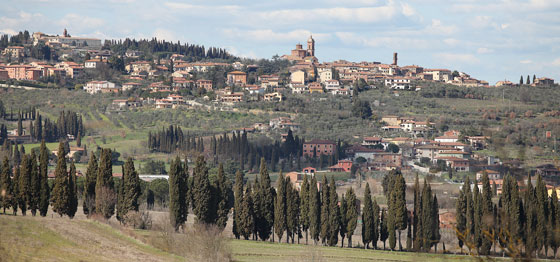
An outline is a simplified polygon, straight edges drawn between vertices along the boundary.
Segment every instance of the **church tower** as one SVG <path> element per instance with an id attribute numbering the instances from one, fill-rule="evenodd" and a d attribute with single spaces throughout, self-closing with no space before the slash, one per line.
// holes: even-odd
<path id="1" fill-rule="evenodd" d="M 312 37 L 311 34 L 307 42 L 307 55 L 310 56 L 315 56 L 315 41 Z"/>

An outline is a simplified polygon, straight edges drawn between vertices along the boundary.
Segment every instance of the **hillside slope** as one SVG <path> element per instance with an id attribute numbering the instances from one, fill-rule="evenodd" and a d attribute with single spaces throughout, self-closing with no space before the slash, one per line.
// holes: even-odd
<path id="1" fill-rule="evenodd" d="M 0 254 L 0 261 L 155 261 L 182 261 L 179 257 L 173 255 L 144 244 L 107 225 L 91 220 L 71 220 L 67 218 L 49 218 L 14 216 L 1 215 L 0 220 Z"/>

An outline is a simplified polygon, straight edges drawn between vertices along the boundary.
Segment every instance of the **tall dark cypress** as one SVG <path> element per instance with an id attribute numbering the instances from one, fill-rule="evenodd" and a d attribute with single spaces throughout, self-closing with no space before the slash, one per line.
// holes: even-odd
<path id="1" fill-rule="evenodd" d="M 291 182 L 287 179 L 286 188 L 287 201 L 286 203 L 287 207 L 286 210 L 287 228 L 287 232 L 288 236 L 292 238 L 292 244 L 294 243 L 294 239 L 297 238 L 299 243 L 300 236 L 301 232 L 300 225 L 300 201 L 299 192 L 293 187 Z"/>
<path id="2" fill-rule="evenodd" d="M 317 177 L 313 176 L 310 183 L 309 192 L 309 227 L 310 235 L 313 240 L 316 246 L 319 239 L 321 226 L 321 215 L 320 217 L 321 204 L 320 195 L 317 188 L 317 183 L 316 178 Z"/>
<path id="3" fill-rule="evenodd" d="M 241 235 L 241 223 L 240 225 L 241 219 L 241 209 L 243 201 L 244 176 L 243 172 L 241 170 L 237 170 L 235 178 L 234 193 L 234 203 L 233 226 L 233 233 L 238 240 Z"/>
<path id="4" fill-rule="evenodd" d="M 329 220 L 329 211 L 330 206 L 329 204 L 330 188 L 325 175 L 324 177 L 323 175 L 323 179 L 321 187 L 321 212 L 320 216 L 321 222 L 320 233 L 320 237 L 323 245 L 326 244 L 328 237 L 329 239 L 330 227 L 328 222 Z"/>
<path id="5" fill-rule="evenodd" d="M 67 191 L 66 191 L 68 195 L 67 197 L 68 201 L 67 214 L 72 219 L 77 211 L 78 206 L 78 202 L 76 176 L 76 168 L 73 161 L 70 164 L 70 169 L 68 177 L 68 181 L 67 183 L 68 187 Z"/>
<path id="6" fill-rule="evenodd" d="M 108 219 L 113 215 L 115 211 L 115 207 L 117 200 L 112 173 L 112 151 L 109 149 L 102 149 L 98 166 L 98 171 L 97 175 L 95 199 L 96 207 L 96 213 L 103 215 L 104 219 Z"/>
<path id="7" fill-rule="evenodd" d="M 44 140 L 42 140 L 40 148 L 39 165 L 40 187 L 39 212 L 44 218 L 47 214 L 50 200 L 50 188 L 48 182 L 48 167 L 49 157 L 46 145 Z"/>
<path id="8" fill-rule="evenodd" d="M 364 248 L 368 249 L 373 237 L 374 226 L 373 215 L 373 205 L 371 197 L 371 193 L 369 183 L 366 183 L 364 194 L 364 207 L 362 211 L 362 240 L 364 244 Z"/>
<path id="9" fill-rule="evenodd" d="M 277 189 L 276 194 L 275 208 L 274 217 L 274 230 L 278 238 L 278 242 L 280 243 L 285 230 L 286 230 L 286 181 L 280 171 L 276 184 Z"/>
<path id="10" fill-rule="evenodd" d="M 0 182 L 0 188 L 1 206 L 5 215 L 6 209 L 11 207 L 14 196 L 12 188 L 12 178 L 11 180 L 12 173 L 12 169 L 10 165 L 9 160 L 7 156 L 5 156 L 3 162 L 1 171 Z"/>
<path id="11" fill-rule="evenodd" d="M 431 222 L 432 228 L 431 226 L 432 234 L 432 243 L 435 247 L 435 251 L 437 254 L 437 245 L 440 241 L 441 237 L 439 225 L 440 225 L 439 214 L 439 206 L 437 198 L 437 197 L 434 193 L 432 204 L 432 211 L 431 209 L 432 215 L 432 224 Z"/>
<path id="12" fill-rule="evenodd" d="M 398 230 L 399 250 L 403 251 L 402 250 L 401 237 L 401 231 L 407 228 L 407 219 L 408 213 L 406 207 L 406 186 L 404 178 L 402 174 L 399 170 L 395 178 L 395 183 L 391 193 L 392 195 L 392 200 L 390 203 L 393 205 L 389 209 L 393 211 L 391 217 L 393 224 L 395 230 Z"/>
<path id="13" fill-rule="evenodd" d="M 338 242 L 338 236 L 340 224 L 340 215 L 338 201 L 338 195 L 336 191 L 336 185 L 333 177 L 331 177 L 329 188 L 329 194 L 330 192 L 329 201 L 329 218 L 328 222 L 330 229 L 329 235 L 327 243 L 330 246 L 336 246 Z"/>
<path id="14" fill-rule="evenodd" d="M 347 210 L 346 215 L 347 226 L 346 231 L 347 231 L 348 247 L 352 247 L 352 237 L 357 226 L 358 213 L 357 200 L 356 196 L 352 187 L 349 187 L 346 193 Z"/>
<path id="15" fill-rule="evenodd" d="M 245 192 L 242 203 L 240 212 L 239 231 L 241 236 L 246 240 L 248 240 L 254 232 L 254 226 L 255 228 L 254 221 L 254 204 L 253 206 L 251 187 L 249 183 L 246 187 Z"/>
<path id="16" fill-rule="evenodd" d="M 548 222 L 549 214 L 548 196 L 547 189 L 545 183 L 542 179 L 542 177 L 539 173 L 537 176 L 537 183 L 535 189 L 536 200 L 537 208 L 537 221 L 538 221 L 536 229 L 537 233 L 537 243 L 536 252 L 538 258 L 539 254 L 544 247 L 545 257 L 548 252 L 548 246 L 547 244 L 548 240 L 549 220 Z"/>
<path id="17" fill-rule="evenodd" d="M 199 223 L 208 224 L 212 223 L 213 218 L 211 214 L 212 210 L 210 210 L 211 200 L 211 189 L 208 175 L 208 171 L 205 160 L 203 156 L 199 156 L 196 161 L 195 167 L 193 171 L 193 185 L 192 189 L 193 193 L 193 211 L 196 217 L 196 222 Z"/>
<path id="18" fill-rule="evenodd" d="M 229 212 L 231 208 L 231 203 L 230 199 L 232 194 L 231 184 L 225 173 L 223 169 L 223 165 L 220 163 L 218 171 L 218 175 L 215 181 L 215 188 L 214 192 L 216 193 L 215 198 L 216 196 L 217 203 L 215 203 L 216 209 L 216 225 L 223 230 L 227 223 Z"/>
<path id="19" fill-rule="evenodd" d="M 39 171 L 39 168 L 35 151 L 32 151 L 30 157 L 31 164 L 30 175 L 29 201 L 28 203 L 32 216 L 36 216 L 36 212 L 39 207 L 41 190 L 41 179 Z"/>
<path id="20" fill-rule="evenodd" d="M 419 221 L 421 218 L 421 206 L 422 208 L 421 199 L 421 193 L 418 174 L 416 174 L 414 188 L 413 187 L 414 199 L 414 203 L 412 219 L 412 223 L 413 231 L 412 230 L 413 249 L 416 251 L 420 251 L 422 244 L 422 237 L 421 232 L 419 229 Z M 462 246 L 461 240 L 459 240 L 459 245 Z M 457 211 L 457 215 L 459 215 L 459 211 Z"/>
<path id="21" fill-rule="evenodd" d="M 86 216 L 90 216 L 95 213 L 95 200 L 96 186 L 98 170 L 98 166 L 97 159 L 93 151 L 90 156 L 87 169 L 85 174 L 85 178 L 83 194 L 83 211 Z"/>
<path id="22" fill-rule="evenodd" d="M 466 209 L 466 199 L 464 191 L 465 191 L 465 184 L 462 189 L 463 190 L 460 190 L 458 198 L 456 202 L 456 219 L 457 223 L 456 228 L 456 235 L 458 240 L 458 244 L 462 251 L 463 246 L 464 242 L 464 234 L 466 234 L 467 227 L 466 214 L 467 210 Z"/>
<path id="23" fill-rule="evenodd" d="M 482 201 L 481 205 L 482 211 L 482 217 L 485 219 L 481 226 L 481 230 L 490 233 L 488 234 L 493 234 L 494 226 L 494 221 L 492 220 L 493 214 L 492 192 L 488 176 L 488 175 L 485 171 L 482 178 L 482 186 L 483 184 L 482 192 Z M 482 241 L 480 252 L 483 255 L 488 255 L 491 249 L 493 240 L 487 237 L 483 236 Z"/>
<path id="24" fill-rule="evenodd" d="M 20 173 L 18 183 L 18 205 L 21 211 L 23 216 L 25 216 L 29 206 L 31 199 L 31 179 L 32 165 L 31 160 L 29 155 L 24 154 L 20 166 Z"/>
<path id="25" fill-rule="evenodd" d="M 65 152 L 63 143 L 61 142 L 59 143 L 57 164 L 55 172 L 55 178 L 51 198 L 53 211 L 61 216 L 67 214 L 68 200 L 68 192 L 67 194 L 68 186 L 68 174 L 66 164 Z"/>
<path id="26" fill-rule="evenodd" d="M 309 202 L 309 191 L 310 189 L 309 182 L 307 174 L 304 174 L 303 182 L 301 186 L 300 193 L 300 222 L 302 231 L 305 231 L 305 234 L 306 244 L 308 244 L 308 230 L 310 225 L 309 214 L 310 207 Z"/>
<path id="27" fill-rule="evenodd" d="M 386 247 L 386 241 L 388 237 L 388 227 L 387 214 L 385 210 L 386 209 L 382 209 L 380 221 L 380 241 L 384 242 L 383 243 L 383 248 L 385 251 Z"/>
<path id="28" fill-rule="evenodd" d="M 186 222 L 187 218 L 187 202 L 186 195 L 187 183 L 185 173 L 180 158 L 177 156 L 175 160 L 171 162 L 169 173 L 169 215 L 171 224 L 176 231 Z"/>
<path id="29" fill-rule="evenodd" d="M 341 239 L 341 247 L 344 247 L 344 238 L 346 237 L 348 221 L 347 216 L 346 218 L 348 208 L 344 194 L 342 194 L 339 207 L 340 221 L 339 232 Z"/>
<path id="30" fill-rule="evenodd" d="M 261 199 L 259 202 L 260 203 L 259 214 L 259 220 L 257 223 L 257 228 L 260 240 L 267 240 L 270 236 L 272 232 L 272 228 L 274 221 L 274 196 L 275 192 L 271 185 L 270 177 L 266 166 L 266 162 L 264 158 L 261 158 L 260 175 L 259 173 L 260 180 L 259 195 Z"/>
<path id="31" fill-rule="evenodd" d="M 139 204 L 138 200 L 141 194 L 140 179 L 137 171 L 135 170 L 134 163 L 130 156 L 124 164 L 123 182 L 124 188 L 123 211 L 124 209 L 123 215 L 127 215 L 129 211 L 133 211 L 137 212 L 139 208 Z M 186 181 L 183 182 L 184 187 L 183 192 L 183 198 L 186 198 L 186 192 L 184 192 L 186 189 Z M 183 167 L 183 181 L 185 178 L 185 172 Z M 127 176 L 124 176 L 125 172 Z"/>
<path id="32" fill-rule="evenodd" d="M 377 249 L 377 244 L 380 234 L 380 208 L 376 200 L 374 198 L 373 203 L 373 227 L 372 244 L 375 249 Z"/>

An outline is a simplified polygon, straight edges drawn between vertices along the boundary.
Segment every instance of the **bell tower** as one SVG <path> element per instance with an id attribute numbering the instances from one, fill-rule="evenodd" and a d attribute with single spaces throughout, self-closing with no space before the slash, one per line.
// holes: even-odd
<path id="1" fill-rule="evenodd" d="M 314 56 L 315 54 L 315 41 L 312 37 L 312 35 L 311 34 L 307 42 L 307 55 L 310 56 Z"/>

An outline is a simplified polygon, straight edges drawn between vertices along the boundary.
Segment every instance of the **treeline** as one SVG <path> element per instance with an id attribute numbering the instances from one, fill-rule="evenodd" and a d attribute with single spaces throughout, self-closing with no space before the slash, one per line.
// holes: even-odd
<path id="1" fill-rule="evenodd" d="M 502 191 L 497 204 L 492 202 L 492 191 L 487 174 L 483 174 L 482 187 L 481 193 L 476 184 L 471 190 L 471 182 L 467 179 L 464 184 L 457 201 L 457 236 L 460 247 L 466 246 L 470 252 L 482 255 L 489 255 L 493 247 L 494 254 L 499 254 L 496 250 L 499 246 L 501 254 L 513 257 L 547 257 L 549 248 L 551 249 L 555 258 L 560 242 L 560 213 L 557 194 L 554 190 L 549 198 L 547 187 L 539 174 L 534 188 L 529 175 L 526 191 L 520 190 L 517 180 L 509 174 L 504 177 Z"/>
<path id="2" fill-rule="evenodd" d="M 172 153 L 178 150 L 183 151 L 189 151 L 204 152 L 204 147 L 202 138 L 197 138 L 188 134 L 186 136 L 181 128 L 182 127 L 170 125 L 169 128 L 163 128 L 162 130 L 155 133 L 149 132 L 148 139 L 148 147 L 151 152 L 157 152 Z"/>
<path id="3" fill-rule="evenodd" d="M 169 172 L 169 204 L 170 224 L 177 230 L 185 225 L 187 218 L 189 207 L 191 207 L 193 212 L 196 217 L 196 223 L 209 224 L 214 224 L 223 230 L 227 222 L 229 212 L 233 204 L 233 195 L 232 186 L 225 173 L 221 164 L 219 165 L 217 177 L 212 181 L 210 181 L 207 165 L 203 156 L 199 156 L 196 160 L 194 168 L 192 172 L 193 178 L 189 178 L 188 166 L 182 162 L 178 156 L 171 164 Z"/>
<path id="4" fill-rule="evenodd" d="M 85 133 L 82 117 L 76 113 L 71 111 L 62 111 L 59 115 L 58 119 L 54 122 L 47 118 L 44 119 L 38 112 L 34 118 L 34 121 L 29 124 L 29 133 L 33 139 L 38 141 L 43 140 L 50 142 L 58 141 L 60 139 L 67 139 L 69 134 L 75 137 L 74 138 L 79 140 Z M 21 125 L 21 120 L 18 120 L 18 131 Z"/>
<path id="5" fill-rule="evenodd" d="M 0 36 L 0 49 L 3 49 L 9 46 L 20 46 L 24 44 L 28 44 L 32 42 L 31 36 L 29 32 L 29 31 L 26 30 L 23 32 L 20 31 L 17 35 L 12 35 L 4 34 Z"/>
<path id="6" fill-rule="evenodd" d="M 105 40 L 103 47 L 105 49 L 124 54 L 128 50 L 138 50 L 143 52 L 146 54 L 153 54 L 159 52 L 164 52 L 175 53 L 186 56 L 189 59 L 195 60 L 206 59 L 228 59 L 235 58 L 224 49 L 220 48 L 211 47 L 207 49 L 204 46 L 184 43 L 182 45 L 179 40 L 177 43 L 170 42 L 163 40 L 159 40 L 155 37 L 150 40 L 144 39 L 139 40 L 126 38 L 125 40 Z"/>
<path id="7" fill-rule="evenodd" d="M 270 180 L 264 159 L 261 159 L 261 171 L 253 184 L 244 184 L 243 172 L 237 171 L 235 182 L 235 198 L 233 219 L 233 234 L 238 238 L 266 241 L 276 233 L 279 243 L 286 234 L 285 243 L 298 241 L 305 232 L 306 245 L 310 238 L 316 244 L 336 246 L 340 236 L 341 246 L 344 246 L 344 239 L 348 238 L 348 247 L 352 247 L 352 237 L 357 225 L 360 204 L 353 189 L 349 188 L 339 199 L 336 189 L 336 184 L 332 176 L 329 183 L 325 175 L 319 189 L 316 176 L 304 176 L 300 191 L 295 188 L 289 178 L 279 175 L 275 191 L 270 185 Z M 391 176 L 391 190 L 387 191 L 388 206 L 387 210 L 380 208 L 376 201 L 372 199 L 369 183 L 365 186 L 364 207 L 361 213 L 363 246 L 368 249 L 371 244 L 376 250 L 378 241 L 383 242 L 383 250 L 388 239 L 390 250 L 396 250 L 396 240 L 399 239 L 399 250 L 404 250 L 400 241 L 401 231 L 407 230 L 406 250 L 428 252 L 440 242 L 439 225 L 439 210 L 436 196 L 432 192 L 430 187 L 426 182 L 421 190 L 417 177 L 414 189 L 414 212 L 407 211 L 405 200 L 406 184 L 400 171 L 394 170 L 387 176 Z"/>
<path id="8" fill-rule="evenodd" d="M 48 183 L 48 176 L 47 172 L 48 166 L 48 152 L 44 142 L 42 142 L 40 149 L 39 157 L 36 156 L 35 151 L 30 154 L 24 154 L 20 162 L 12 166 L 8 157 L 4 157 L 1 169 L 0 184 L 0 203 L 4 213 L 6 213 L 6 209 L 11 208 L 15 216 L 19 208 L 20 212 L 25 216 L 28 209 L 34 217 L 38 211 L 41 216 L 46 216 L 49 204 L 50 189 Z"/>
<path id="9" fill-rule="evenodd" d="M 177 151 L 188 152 L 205 153 L 212 157 L 214 163 L 223 162 L 230 160 L 239 163 L 240 170 L 254 170 L 258 168 L 260 159 L 264 158 L 267 164 L 272 171 L 283 170 L 301 170 L 304 164 L 315 166 L 322 168 L 336 164 L 339 159 L 344 157 L 344 148 L 339 140 L 337 150 L 332 156 L 325 155 L 317 156 L 307 159 L 302 156 L 302 147 L 305 142 L 304 138 L 299 138 L 299 136 L 294 136 L 291 130 L 288 131 L 285 141 L 268 144 L 262 144 L 254 143 L 249 141 L 247 132 L 234 132 L 230 134 L 225 133 L 219 136 L 213 136 L 205 142 L 202 137 L 198 137 L 184 134 L 181 128 L 177 126 L 171 126 L 155 133 L 149 133 L 148 138 L 148 149 L 153 152 L 157 152 L 172 153 Z"/>

